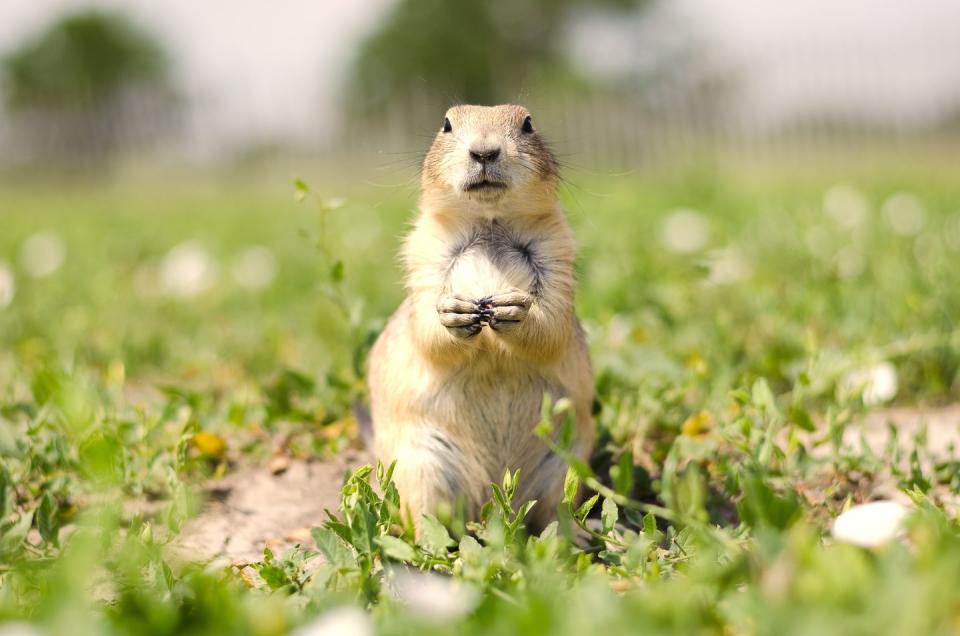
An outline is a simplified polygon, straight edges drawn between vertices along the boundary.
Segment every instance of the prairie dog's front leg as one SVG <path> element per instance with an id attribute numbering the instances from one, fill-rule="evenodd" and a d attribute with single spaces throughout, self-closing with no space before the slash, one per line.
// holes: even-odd
<path id="1" fill-rule="evenodd" d="M 477 335 L 482 329 L 484 317 L 478 302 L 457 293 L 441 297 L 437 305 L 437 311 L 441 324 L 448 330 L 450 334 L 458 338 L 469 338 Z"/>
<path id="2" fill-rule="evenodd" d="M 508 333 L 515 330 L 527 317 L 534 298 L 529 294 L 517 289 L 511 289 L 478 301 L 483 311 L 483 315 L 493 330 L 502 333 Z"/>
<path id="3" fill-rule="evenodd" d="M 573 330 L 574 322 L 572 304 L 550 295 L 533 295 L 517 289 L 510 289 L 481 300 L 488 309 L 490 326 L 512 350 L 523 358 L 534 361 L 549 361 L 560 355 L 565 349 Z"/>
<path id="4" fill-rule="evenodd" d="M 463 301 L 453 296 L 447 295 L 438 297 L 437 292 L 421 292 L 411 297 L 408 301 L 407 309 L 412 338 L 417 350 L 431 362 L 444 366 L 458 364 L 476 353 L 479 348 L 478 339 L 473 337 L 471 332 L 480 329 L 479 309 L 471 302 L 470 306 L 460 305 Z M 468 309 L 476 313 L 476 319 L 472 316 Z"/>

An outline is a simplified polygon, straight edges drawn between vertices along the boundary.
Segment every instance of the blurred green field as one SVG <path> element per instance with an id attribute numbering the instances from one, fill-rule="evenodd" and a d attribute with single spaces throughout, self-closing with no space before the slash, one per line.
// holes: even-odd
<path id="1" fill-rule="evenodd" d="M 960 398 L 960 178 L 948 173 L 925 174 L 916 166 L 838 181 L 815 173 L 782 178 L 705 168 L 671 176 L 569 174 L 561 193 L 580 245 L 578 308 L 590 338 L 597 378 L 600 443 L 590 471 L 580 466 L 579 478 L 603 494 L 586 523 L 572 504 L 559 525 L 540 538 L 524 538 L 509 510 L 493 507 L 483 525 L 467 535 L 440 527 L 418 543 L 397 524 L 396 511 L 364 484 L 363 470 L 347 482 L 340 525 L 331 521 L 314 535 L 327 564 L 308 559 L 313 546 L 242 569 L 173 563 L 163 549 L 201 504 L 192 494 L 204 478 L 268 459 L 272 437 L 284 436 L 294 457 L 323 458 L 357 441 L 350 405 L 364 396 L 362 356 L 403 293 L 395 253 L 417 199 L 413 183 L 393 187 L 304 177 L 309 190 L 285 179 L 205 178 L 126 181 L 119 185 L 25 182 L 0 189 L 0 618 L 34 621 L 41 633 L 280 634 L 341 603 L 369 609 L 381 633 L 610 633 L 849 634 L 955 633 L 960 625 L 960 535 L 955 520 L 936 507 L 944 490 L 957 493 L 960 467 L 954 460 L 927 470 L 922 438 L 910 471 L 901 472 L 885 457 L 851 454 L 835 444 L 843 428 L 870 407 L 949 404 Z M 922 504 L 911 526 L 911 543 L 872 552 L 823 539 L 828 519 L 871 493 L 861 484 L 886 470 Z M 451 579 L 429 581 L 470 607 L 445 615 L 396 598 L 390 562 L 451 575 L 467 595 L 447 591 Z M 572 541 L 573 528 L 584 524 L 594 535 L 588 546 Z"/>

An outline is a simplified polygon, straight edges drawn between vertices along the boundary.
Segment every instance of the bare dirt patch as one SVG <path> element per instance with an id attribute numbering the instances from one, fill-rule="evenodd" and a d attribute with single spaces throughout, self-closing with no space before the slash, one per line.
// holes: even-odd
<path id="1" fill-rule="evenodd" d="M 900 448 L 909 447 L 913 438 L 926 428 L 927 448 L 935 459 L 944 459 L 955 453 L 953 449 L 960 449 L 960 403 L 950 406 L 934 408 L 923 408 L 901 407 L 877 411 L 868 414 L 861 424 L 850 426 L 844 431 L 844 443 L 853 446 L 860 445 L 861 438 L 876 455 L 883 452 L 890 437 L 890 424 L 896 429 Z"/>
<path id="2" fill-rule="evenodd" d="M 849 425 L 844 429 L 841 443 L 844 455 L 858 457 L 871 454 L 880 461 L 881 470 L 861 473 L 844 471 L 834 472 L 827 470 L 799 488 L 810 503 L 824 505 L 835 514 L 849 496 L 856 503 L 879 499 L 892 499 L 909 505 L 911 499 L 901 490 L 903 475 L 911 475 L 913 462 L 912 451 L 918 449 L 916 461 L 924 475 L 932 475 L 939 465 L 957 460 L 960 449 L 960 404 L 940 407 L 899 407 L 877 410 L 866 414 L 860 421 Z M 947 485 L 942 484 L 933 488 L 930 494 L 934 501 L 954 513 L 960 510 L 960 495 Z M 828 458 L 832 452 L 828 444 L 812 448 L 813 456 Z M 822 430 L 809 436 L 822 437 Z"/>
<path id="3" fill-rule="evenodd" d="M 278 553 L 296 544 L 312 545 L 309 529 L 320 525 L 326 518 L 325 509 L 336 510 L 345 470 L 371 461 L 367 453 L 351 450 L 329 461 L 309 461 L 291 460 L 287 468 L 278 474 L 267 466 L 242 469 L 206 486 L 207 503 L 202 513 L 187 523 L 172 547 L 173 554 L 183 560 L 198 561 L 226 560 L 232 563 L 257 561 L 262 558 L 264 547 L 269 546 Z"/>

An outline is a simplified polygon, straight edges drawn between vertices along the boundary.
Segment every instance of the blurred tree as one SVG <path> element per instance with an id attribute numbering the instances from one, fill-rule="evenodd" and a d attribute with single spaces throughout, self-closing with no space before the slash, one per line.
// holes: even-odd
<path id="1" fill-rule="evenodd" d="M 148 83 L 163 82 L 166 76 L 167 60 L 159 44 L 149 35 L 121 16 L 92 10 L 65 16 L 3 58 L 4 82 L 8 104 L 14 109 L 42 106 L 72 106 L 109 99 L 133 83 Z"/>
<path id="2" fill-rule="evenodd" d="M 119 14 L 90 10 L 63 16 L 0 60 L 4 97 L 9 110 L 18 116 L 17 124 L 21 128 L 42 129 L 42 133 L 23 131 L 28 142 L 45 144 L 41 154 L 53 152 L 82 155 L 86 160 L 102 157 L 119 140 L 118 129 L 124 122 L 124 109 L 129 110 L 132 95 L 168 96 L 168 59 L 159 43 L 148 33 Z"/>
<path id="3" fill-rule="evenodd" d="M 562 69 L 564 60 L 560 46 L 565 25 L 577 11 L 594 8 L 632 10 L 649 0 L 399 0 L 382 26 L 363 43 L 355 62 L 349 88 L 350 111 L 356 114 L 374 114 L 382 111 L 396 99 L 428 93 L 438 94 L 448 101 L 487 103 L 516 99 L 521 89 L 544 72 Z"/>

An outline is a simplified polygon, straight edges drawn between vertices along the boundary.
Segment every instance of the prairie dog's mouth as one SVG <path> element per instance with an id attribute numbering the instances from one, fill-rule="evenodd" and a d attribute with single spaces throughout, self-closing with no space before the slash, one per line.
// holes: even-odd
<path id="1" fill-rule="evenodd" d="M 483 179 L 469 183 L 464 186 L 464 191 L 471 192 L 483 191 L 488 192 L 498 191 L 507 189 L 507 184 L 500 181 L 491 180 L 487 178 L 483 178 Z"/>

